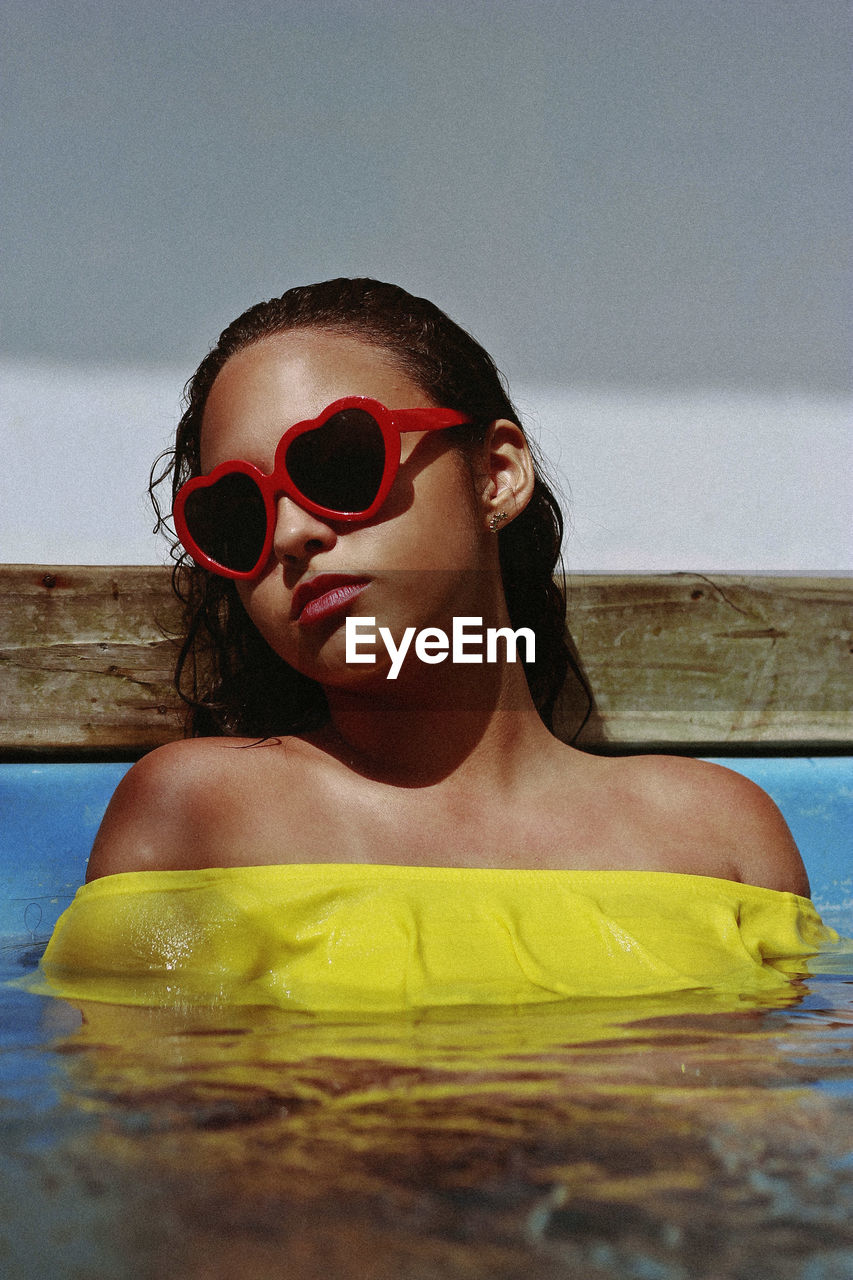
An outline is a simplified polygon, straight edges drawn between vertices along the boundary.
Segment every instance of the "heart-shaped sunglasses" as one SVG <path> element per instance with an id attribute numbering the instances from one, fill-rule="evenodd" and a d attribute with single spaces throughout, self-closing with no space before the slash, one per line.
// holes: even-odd
<path id="1" fill-rule="evenodd" d="M 337 522 L 367 521 L 375 515 L 386 498 L 400 465 L 400 433 L 437 430 L 471 422 L 470 418 L 452 410 L 437 408 L 390 410 L 374 399 L 350 396 L 330 404 L 315 418 L 297 423 L 284 433 L 276 449 L 273 471 L 268 474 L 242 459 L 223 462 L 208 474 L 192 478 L 177 491 L 173 513 L 180 542 L 199 565 L 219 575 L 236 579 L 250 579 L 258 575 L 272 551 L 278 496 L 285 494 L 310 513 Z"/>

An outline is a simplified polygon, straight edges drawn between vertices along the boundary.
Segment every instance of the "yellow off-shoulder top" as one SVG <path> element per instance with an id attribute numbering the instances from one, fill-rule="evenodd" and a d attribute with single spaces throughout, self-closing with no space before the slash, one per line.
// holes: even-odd
<path id="1" fill-rule="evenodd" d="M 207 1004 L 265 1005 L 322 1011 L 400 1010 L 430 1006 L 519 1004 L 588 996 L 628 996 L 709 988 L 726 992 L 760 993 L 778 990 L 808 970 L 807 958 L 836 937 L 807 898 L 709 877 L 645 871 L 519 870 L 347 864 L 296 864 L 181 871 L 130 872 L 105 877 L 83 886 L 58 922 L 42 962 L 39 990 L 70 998 L 138 1005 Z"/>

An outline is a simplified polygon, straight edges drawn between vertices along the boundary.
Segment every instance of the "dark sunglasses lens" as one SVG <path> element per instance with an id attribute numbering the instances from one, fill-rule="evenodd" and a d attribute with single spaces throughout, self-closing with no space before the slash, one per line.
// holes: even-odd
<path id="1" fill-rule="evenodd" d="M 293 483 L 306 498 L 330 510 L 343 513 L 358 513 L 368 509 L 379 491 L 385 464 L 384 438 L 378 424 L 371 414 L 361 409 L 348 409 L 335 414 L 320 427 L 297 436 L 289 446 L 286 457 L 287 470 Z"/>
<path id="2" fill-rule="evenodd" d="M 256 566 L 263 551 L 266 532 L 266 511 L 262 495 L 256 483 L 247 474 L 236 472 L 224 476 L 214 484 L 196 489 L 188 496 L 184 509 L 185 521 L 199 549 L 220 566 L 240 572 L 249 572 Z"/>

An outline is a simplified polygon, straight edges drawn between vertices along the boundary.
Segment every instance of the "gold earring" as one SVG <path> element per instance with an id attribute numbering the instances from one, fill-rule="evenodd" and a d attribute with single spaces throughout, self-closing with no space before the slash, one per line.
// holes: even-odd
<path id="1" fill-rule="evenodd" d="M 506 512 L 503 511 L 499 511 L 492 516 L 489 522 L 489 530 L 492 532 L 496 532 L 501 524 L 509 518 Z"/>

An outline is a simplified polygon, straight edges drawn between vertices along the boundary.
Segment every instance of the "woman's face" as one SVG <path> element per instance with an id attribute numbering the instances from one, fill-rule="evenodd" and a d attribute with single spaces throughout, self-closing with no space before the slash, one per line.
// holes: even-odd
<path id="1" fill-rule="evenodd" d="M 487 530 L 487 513 L 477 494 L 471 468 L 443 431 L 403 433 L 400 467 L 385 504 L 370 522 L 352 524 L 314 516 L 284 494 L 278 499 L 273 553 L 257 580 L 237 582 L 237 590 L 250 617 L 272 648 L 295 668 L 325 683 L 353 687 L 387 674 L 385 645 L 375 644 L 376 665 L 345 663 L 345 617 L 375 617 L 375 627 L 388 626 L 398 643 L 406 626 L 437 626 L 450 633 L 453 616 L 479 616 L 492 626 L 503 602 L 495 539 Z M 432 402 L 383 349 L 346 335 L 319 330 L 293 330 L 266 338 L 231 357 L 214 381 L 204 412 L 201 441 L 202 470 L 206 473 L 223 461 L 243 458 L 269 474 L 281 435 L 295 423 L 316 417 L 329 403 L 346 396 L 369 396 L 391 409 L 425 407 Z"/>

